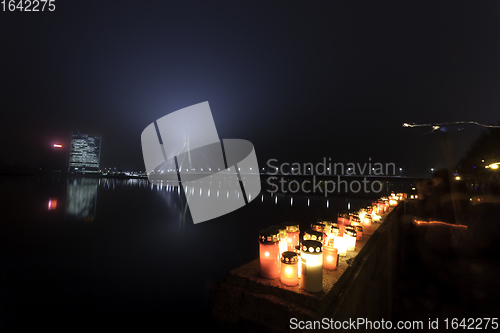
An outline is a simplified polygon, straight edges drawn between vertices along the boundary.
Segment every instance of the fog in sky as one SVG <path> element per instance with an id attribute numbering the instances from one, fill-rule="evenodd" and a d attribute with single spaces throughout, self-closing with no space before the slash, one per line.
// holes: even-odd
<path id="1" fill-rule="evenodd" d="M 449 151 L 455 164 L 482 128 L 473 125 L 449 126 L 445 132 L 424 128 L 403 128 L 403 122 L 434 123 L 465 120 L 491 124 L 499 119 L 500 60 L 500 5 L 494 1 L 476 2 L 449 1 L 439 2 L 329 2 L 133 1 L 56 1 L 55 12 L 0 12 L 0 35 L 3 47 L 0 53 L 0 158 L 4 164 L 35 167 L 67 166 L 71 131 L 102 135 L 101 166 L 132 170 L 144 170 L 140 140 L 141 131 L 153 121 L 171 112 L 204 101 L 209 102 L 220 138 L 239 138 L 253 142 L 261 167 L 270 158 L 286 161 L 320 162 L 326 156 L 337 162 L 368 161 L 392 162 L 412 174 L 445 165 L 444 157 Z M 53 150 L 53 143 L 63 143 L 66 149 Z"/>

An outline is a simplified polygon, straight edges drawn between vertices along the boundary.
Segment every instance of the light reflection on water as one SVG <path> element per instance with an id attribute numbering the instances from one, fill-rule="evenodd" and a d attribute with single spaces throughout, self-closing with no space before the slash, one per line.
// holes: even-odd
<path id="1" fill-rule="evenodd" d="M 124 187 L 135 187 L 141 189 L 147 189 L 158 192 L 161 197 L 170 205 L 178 208 L 180 212 L 185 212 L 185 207 L 175 198 L 171 197 L 171 195 L 181 196 L 181 188 L 174 183 L 168 183 L 154 184 L 145 179 L 119 179 L 97 178 L 67 178 L 65 213 L 67 218 L 74 220 L 91 221 L 95 218 L 98 199 L 98 189 L 112 191 Z M 264 191 L 260 194 L 261 199 L 260 203 L 268 206 L 273 205 L 277 207 L 280 205 L 285 205 L 289 201 L 289 207 L 300 208 L 318 208 L 319 204 L 327 208 L 331 207 L 330 198 L 323 198 L 319 196 L 312 197 L 313 203 L 311 203 L 311 197 L 303 195 L 287 195 L 276 193 L 269 193 L 269 198 Z M 236 191 L 223 191 L 225 195 L 220 196 L 220 188 L 215 192 L 212 191 L 212 184 L 198 184 L 194 185 L 187 185 L 183 187 L 182 191 L 189 196 L 194 196 L 210 198 L 214 197 L 221 201 L 234 200 L 239 199 L 240 193 Z M 345 205 L 345 198 L 339 198 L 336 200 L 344 203 L 344 207 L 336 205 L 335 209 L 351 209 L 351 203 L 349 202 Z M 279 200 L 279 197 L 286 198 L 287 196 L 290 200 Z M 48 202 L 57 202 L 56 199 L 50 198 Z M 369 200 L 365 201 L 369 204 Z"/>

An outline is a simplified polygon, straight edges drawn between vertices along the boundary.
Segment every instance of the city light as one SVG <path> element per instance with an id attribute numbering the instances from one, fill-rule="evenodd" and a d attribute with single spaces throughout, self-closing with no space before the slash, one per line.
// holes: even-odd
<path id="1" fill-rule="evenodd" d="M 499 166 L 500 162 L 496 162 L 498 163 L 495 163 L 485 166 L 486 169 L 489 169 L 490 168 L 495 170 L 499 168 Z"/>

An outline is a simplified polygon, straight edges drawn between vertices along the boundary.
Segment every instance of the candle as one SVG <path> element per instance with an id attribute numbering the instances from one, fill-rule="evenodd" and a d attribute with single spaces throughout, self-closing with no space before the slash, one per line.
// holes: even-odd
<path id="1" fill-rule="evenodd" d="M 280 275 L 280 263 L 279 240 L 279 232 L 275 229 L 264 229 L 260 231 L 259 240 L 260 271 L 259 272 L 262 277 L 270 279 L 278 278 Z"/>
<path id="2" fill-rule="evenodd" d="M 358 213 L 354 212 L 353 212 L 349 214 L 349 224 L 352 225 L 353 225 L 353 223 L 361 221 L 360 220 Z"/>
<path id="3" fill-rule="evenodd" d="M 304 233 L 303 240 L 313 240 L 321 242 L 323 242 L 323 233 L 318 231 L 312 230 L 305 230 Z"/>
<path id="4" fill-rule="evenodd" d="M 301 266 L 300 262 L 301 258 L 301 247 L 299 243 L 294 249 L 294 253 L 296 253 L 298 257 L 298 278 L 301 278 Z"/>
<path id="5" fill-rule="evenodd" d="M 311 229 L 315 231 L 320 232 L 322 235 L 322 240 L 323 242 L 325 238 L 325 234 L 324 230 L 325 226 L 323 223 L 319 222 L 311 224 Z"/>
<path id="6" fill-rule="evenodd" d="M 361 224 L 362 222 L 363 224 L 364 218 L 366 215 L 367 214 L 366 209 L 360 209 L 359 213 L 358 213 L 360 220 Z"/>
<path id="7" fill-rule="evenodd" d="M 287 234 L 286 227 L 287 226 L 281 225 L 279 226 L 277 226 L 276 229 L 278 229 L 279 233 L 280 240 L 279 245 L 280 250 L 280 254 L 288 250 Z"/>
<path id="8" fill-rule="evenodd" d="M 288 222 L 284 224 L 286 226 L 287 238 L 287 249 L 288 251 L 292 251 L 296 248 L 295 247 L 299 245 L 299 240 L 300 234 L 299 225 L 296 223 L 292 222 Z"/>
<path id="9" fill-rule="evenodd" d="M 344 227 L 348 222 L 348 215 L 345 213 L 340 213 L 339 212 L 337 221 L 338 223 L 339 231 L 339 235 L 342 236 L 343 234 Z"/>
<path id="10" fill-rule="evenodd" d="M 366 214 L 363 221 L 362 225 L 365 227 L 370 227 L 372 222 L 372 218 L 371 214 Z"/>
<path id="11" fill-rule="evenodd" d="M 327 244 L 332 235 L 332 230 L 333 222 L 331 221 L 324 221 L 325 225 L 324 224 L 323 235 L 324 233 L 323 240 L 323 244 Z"/>
<path id="12" fill-rule="evenodd" d="M 289 286 L 293 286 L 297 285 L 299 281 L 298 278 L 298 257 L 296 253 L 291 251 L 286 251 L 282 253 L 281 262 L 281 272 L 280 279 L 282 283 Z"/>
<path id="13" fill-rule="evenodd" d="M 356 239 L 357 241 L 362 239 L 363 231 L 363 227 L 360 225 L 356 225 L 355 227 L 356 235 Z"/>
<path id="14" fill-rule="evenodd" d="M 361 220 L 358 215 L 353 215 L 351 223 L 351 226 L 354 226 L 361 225 Z"/>
<path id="15" fill-rule="evenodd" d="M 344 225 L 348 223 L 349 219 L 349 214 L 345 212 L 339 212 L 337 220 L 340 226 L 340 224 Z"/>
<path id="16" fill-rule="evenodd" d="M 323 262 L 322 243 L 319 241 L 310 240 L 306 240 L 301 243 L 301 254 L 302 276 L 300 284 L 301 288 L 307 291 L 312 292 L 318 292 L 323 289 L 322 278 L 322 274 L 323 268 L 322 266 Z"/>
<path id="17" fill-rule="evenodd" d="M 336 236 L 338 237 L 334 237 L 334 242 L 333 246 L 338 249 L 338 252 L 339 256 L 346 256 L 347 246 L 347 244 L 345 238 L 342 236 Z"/>
<path id="18" fill-rule="evenodd" d="M 334 239 L 334 238 L 339 236 L 341 234 L 339 234 L 340 232 L 338 226 L 332 226 L 331 230 L 331 234 L 330 239 Z"/>
<path id="19" fill-rule="evenodd" d="M 384 214 L 385 212 L 385 205 L 384 203 L 380 198 L 377 203 L 378 207 L 378 214 Z"/>
<path id="20" fill-rule="evenodd" d="M 345 231 L 344 236 L 346 243 L 347 247 L 347 251 L 355 251 L 356 238 L 357 234 L 354 228 L 355 227 L 350 226 L 348 227 L 347 227 Z"/>
<path id="21" fill-rule="evenodd" d="M 330 270 L 335 270 L 337 267 L 338 253 L 338 249 L 332 246 L 326 245 L 324 246 L 323 247 L 323 268 Z"/>

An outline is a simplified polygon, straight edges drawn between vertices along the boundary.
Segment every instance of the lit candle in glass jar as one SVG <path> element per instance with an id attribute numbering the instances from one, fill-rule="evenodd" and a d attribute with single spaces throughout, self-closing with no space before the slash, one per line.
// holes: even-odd
<path id="1" fill-rule="evenodd" d="M 333 225 L 332 221 L 324 221 L 324 227 L 323 231 L 324 235 L 323 243 L 326 244 L 327 244 L 328 240 L 331 239 L 332 235 L 332 225 Z"/>
<path id="2" fill-rule="evenodd" d="M 319 222 L 311 224 L 311 229 L 315 231 L 320 232 L 322 235 L 322 241 L 324 241 L 325 237 L 324 229 L 325 225 Z"/>
<path id="3" fill-rule="evenodd" d="M 356 236 L 356 240 L 358 241 L 362 239 L 363 231 L 363 227 L 361 225 L 357 225 L 355 226 Z"/>
<path id="4" fill-rule="evenodd" d="M 338 237 L 334 237 L 334 242 L 333 246 L 338 249 L 338 252 L 339 256 L 346 256 L 347 247 L 347 243 L 345 237 L 341 236 L 336 236 Z"/>
<path id="5" fill-rule="evenodd" d="M 280 279 L 282 283 L 289 286 L 293 286 L 297 285 L 299 281 L 298 276 L 298 257 L 296 253 L 291 251 L 286 251 L 282 253 L 281 262 L 281 272 Z"/>
<path id="6" fill-rule="evenodd" d="M 338 226 L 332 225 L 331 232 L 331 234 L 330 239 L 334 239 L 334 237 L 338 237 L 339 235 L 339 230 Z"/>
<path id="7" fill-rule="evenodd" d="M 337 267 L 338 253 L 338 249 L 332 246 L 328 245 L 324 245 L 323 248 L 323 268 L 330 270 L 335 270 Z"/>
<path id="8" fill-rule="evenodd" d="M 382 204 L 384 213 L 388 211 L 389 205 L 389 201 L 387 197 L 382 197 L 380 200 Z"/>
<path id="9" fill-rule="evenodd" d="M 342 213 L 342 212 L 338 214 L 337 223 L 338 221 L 339 235 L 341 236 L 343 235 L 343 231 L 346 224 L 347 225 L 349 221 L 347 213 Z"/>
<path id="10" fill-rule="evenodd" d="M 378 214 L 380 215 L 385 213 L 385 205 L 384 203 L 380 198 L 377 203 L 378 207 Z"/>
<path id="11" fill-rule="evenodd" d="M 354 212 L 351 212 L 349 215 L 349 224 L 352 225 L 353 225 L 353 223 L 361 221 L 360 220 L 358 213 Z"/>
<path id="12" fill-rule="evenodd" d="M 304 230 L 303 240 L 313 240 L 323 242 L 323 233 L 318 231 L 312 230 L 306 230 L 305 232 Z"/>
<path id="13" fill-rule="evenodd" d="M 259 272 L 262 277 L 270 279 L 278 278 L 280 275 L 280 263 L 279 240 L 279 232 L 275 229 L 264 229 L 260 231 L 259 238 L 259 248 L 260 264 L 260 268 Z"/>
<path id="14" fill-rule="evenodd" d="M 365 227 L 370 227 L 372 222 L 372 218 L 371 214 L 366 214 L 363 221 L 362 225 Z"/>
<path id="15" fill-rule="evenodd" d="M 350 226 L 348 227 L 346 227 L 344 234 L 345 242 L 346 240 L 347 251 L 355 251 L 356 238 L 357 234 L 354 228 L 355 227 Z"/>
<path id="16" fill-rule="evenodd" d="M 286 228 L 287 236 L 287 244 L 288 244 L 287 249 L 288 251 L 292 251 L 296 248 L 295 247 L 299 245 L 300 235 L 299 225 L 296 223 L 292 222 L 288 222 L 284 224 Z"/>
<path id="17" fill-rule="evenodd" d="M 298 277 L 301 278 L 301 266 L 300 262 L 301 254 L 301 247 L 299 243 L 294 249 L 294 253 L 296 253 L 298 257 L 298 263 L 299 261 L 298 268 Z"/>
<path id="18" fill-rule="evenodd" d="M 280 250 L 280 254 L 288 250 L 287 234 L 286 227 L 287 226 L 281 225 L 279 226 L 274 226 L 279 232 L 280 241 L 279 246 Z"/>
<path id="19" fill-rule="evenodd" d="M 301 243 L 301 254 L 302 276 L 300 283 L 301 288 L 310 292 L 320 292 L 323 288 L 322 280 L 323 274 L 323 266 L 322 268 L 323 260 L 322 244 L 320 241 L 306 240 Z"/>
<path id="20" fill-rule="evenodd" d="M 353 215 L 351 222 L 351 226 L 354 226 L 361 225 L 361 221 L 358 215 Z"/>
<path id="21" fill-rule="evenodd" d="M 364 216 L 367 214 L 366 209 L 360 209 L 360 211 L 358 213 L 360 220 L 360 221 L 362 224 L 364 220 Z"/>

